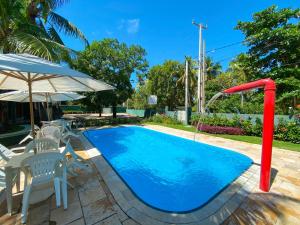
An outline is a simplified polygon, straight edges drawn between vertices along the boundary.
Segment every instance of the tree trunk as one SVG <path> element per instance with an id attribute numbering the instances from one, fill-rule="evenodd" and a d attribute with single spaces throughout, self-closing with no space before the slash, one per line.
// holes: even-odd
<path id="1" fill-rule="evenodd" d="M 98 110 L 99 116 L 100 118 L 102 116 L 103 108 L 103 106 L 99 106 Z"/>
<path id="2" fill-rule="evenodd" d="M 117 118 L 117 109 L 116 105 L 113 105 L 112 108 L 113 114 L 113 118 Z"/>

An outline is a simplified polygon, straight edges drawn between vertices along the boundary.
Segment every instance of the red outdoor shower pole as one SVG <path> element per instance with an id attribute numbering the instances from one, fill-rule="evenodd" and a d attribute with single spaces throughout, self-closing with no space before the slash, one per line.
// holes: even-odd
<path id="1" fill-rule="evenodd" d="M 223 91 L 223 93 L 230 94 L 243 91 L 249 90 L 255 88 L 260 88 L 264 87 L 264 107 L 263 122 L 262 151 L 261 162 L 260 185 L 260 189 L 264 191 L 268 192 L 270 188 L 271 168 L 272 151 L 272 147 L 274 127 L 275 100 L 275 96 L 276 86 L 274 81 L 270 79 L 262 79 L 256 81 L 244 84 L 227 89 Z"/>

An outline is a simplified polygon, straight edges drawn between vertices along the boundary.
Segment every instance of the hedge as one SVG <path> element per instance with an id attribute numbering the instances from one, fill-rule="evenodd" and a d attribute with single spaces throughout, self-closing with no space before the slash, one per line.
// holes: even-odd
<path id="1" fill-rule="evenodd" d="M 101 126 L 110 125 L 127 124 L 137 124 L 142 120 L 136 117 L 119 117 L 121 118 L 117 118 L 99 119 L 88 119 L 83 122 L 85 127 L 90 127 Z"/>
<path id="2" fill-rule="evenodd" d="M 236 127 L 228 127 L 214 126 L 203 124 L 199 124 L 198 126 L 198 130 L 201 131 L 209 133 L 218 134 L 225 134 L 238 135 L 242 135 L 244 134 L 244 130 L 240 128 Z"/>
<path id="3" fill-rule="evenodd" d="M 202 126 L 207 125 L 205 128 L 207 132 L 212 133 L 221 132 L 224 134 L 233 134 L 232 132 L 240 133 L 251 136 L 262 136 L 263 122 L 258 118 L 253 125 L 250 120 L 246 120 L 239 118 L 241 117 L 236 116 L 231 119 L 225 117 L 221 117 L 214 114 L 213 116 L 203 115 L 192 115 L 191 121 L 193 125 L 197 126 L 197 124 L 202 124 Z M 274 133 L 274 139 L 278 140 L 287 141 L 295 143 L 300 143 L 300 120 L 292 121 L 287 121 L 280 119 L 278 124 L 275 128 Z M 234 130 L 231 128 L 237 128 L 240 130 Z M 200 129 L 204 132 L 203 128 Z M 224 132 L 228 131 L 228 133 Z"/>

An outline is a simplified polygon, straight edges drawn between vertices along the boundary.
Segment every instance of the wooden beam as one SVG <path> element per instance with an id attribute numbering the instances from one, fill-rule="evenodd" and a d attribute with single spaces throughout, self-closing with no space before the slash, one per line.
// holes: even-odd
<path id="1" fill-rule="evenodd" d="M 7 72 L 5 71 L 1 71 L 0 73 L 1 73 L 7 76 L 22 80 L 27 82 L 29 80 L 25 78 L 12 73 Z"/>
<path id="2" fill-rule="evenodd" d="M 75 81 L 88 88 L 94 91 L 95 91 L 97 90 L 89 86 L 78 80 L 71 76 L 69 76 L 69 78 Z"/>
<path id="3" fill-rule="evenodd" d="M 50 79 L 47 79 L 50 84 L 54 90 L 56 93 L 57 91 L 57 90 L 53 84 Z"/>
<path id="4" fill-rule="evenodd" d="M 47 75 L 33 79 L 33 82 L 42 80 L 46 80 L 56 78 L 62 77 L 58 75 L 51 75 L 45 76 Z"/>
<path id="5" fill-rule="evenodd" d="M 8 76 L 6 74 L 6 77 L 1 81 L 0 86 L 1 87 L 3 83 L 7 80 Z"/>

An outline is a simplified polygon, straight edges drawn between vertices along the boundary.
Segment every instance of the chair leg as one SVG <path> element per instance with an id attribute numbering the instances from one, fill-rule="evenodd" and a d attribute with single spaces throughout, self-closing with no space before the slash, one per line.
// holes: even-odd
<path id="1" fill-rule="evenodd" d="M 26 170 L 24 173 L 24 190 L 27 185 L 28 183 L 28 175 Z"/>
<path id="2" fill-rule="evenodd" d="M 23 194 L 22 205 L 21 217 L 21 221 L 23 224 L 26 223 L 27 217 L 27 213 L 29 204 L 29 200 L 31 189 L 31 185 L 27 185 L 29 186 L 26 186 Z"/>
<path id="3" fill-rule="evenodd" d="M 54 178 L 54 186 L 55 190 L 56 206 L 59 207 L 60 207 L 61 203 L 60 190 L 60 183 L 59 178 Z"/>
<path id="4" fill-rule="evenodd" d="M 31 133 L 28 135 L 18 143 L 21 144 L 28 140 L 29 139 L 33 139 L 33 137 L 31 135 Z"/>
<path id="5" fill-rule="evenodd" d="M 67 181 L 63 179 L 62 182 L 62 190 L 63 204 L 65 211 L 67 208 Z"/>
<path id="6" fill-rule="evenodd" d="M 17 172 L 16 179 L 16 186 L 17 192 L 20 192 L 20 172 L 22 171 L 18 170 Z"/>

